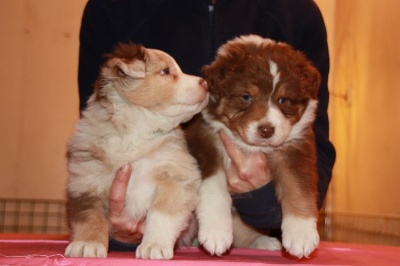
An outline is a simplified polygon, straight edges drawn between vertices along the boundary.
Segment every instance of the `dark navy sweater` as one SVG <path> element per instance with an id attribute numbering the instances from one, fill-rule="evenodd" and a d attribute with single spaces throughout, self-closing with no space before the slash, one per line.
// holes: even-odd
<path id="1" fill-rule="evenodd" d="M 317 159 L 319 178 L 319 207 L 321 207 L 328 188 L 335 159 L 335 150 L 329 139 L 329 125 L 327 111 L 329 96 L 327 84 L 329 68 L 329 59 L 326 30 L 321 13 L 313 0 L 219 0 L 214 6 L 209 0 L 89 0 L 83 14 L 80 36 L 79 75 L 79 90 L 81 111 L 86 105 L 86 101 L 93 91 L 93 84 L 98 76 L 100 67 L 105 59 L 103 55 L 112 51 L 115 44 L 119 42 L 129 42 L 142 43 L 145 47 L 163 50 L 175 58 L 184 73 L 201 75 L 200 67 L 213 61 L 217 48 L 234 37 L 245 34 L 256 34 L 292 45 L 296 49 L 300 50 L 311 60 L 321 73 L 322 81 L 319 91 L 319 104 L 314 128 L 317 146 Z M 244 221 L 258 229 L 271 229 L 280 228 L 281 218 L 281 209 L 276 199 L 272 183 L 254 191 L 234 196 L 233 203 Z"/>

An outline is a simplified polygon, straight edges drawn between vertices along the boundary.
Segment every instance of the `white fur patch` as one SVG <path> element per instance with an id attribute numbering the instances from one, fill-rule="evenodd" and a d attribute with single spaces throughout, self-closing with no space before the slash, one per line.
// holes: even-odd
<path id="1" fill-rule="evenodd" d="M 67 247 L 65 251 L 65 255 L 69 257 L 88 257 L 99 258 L 103 258 L 107 257 L 107 248 L 102 244 L 97 242 L 91 241 L 92 242 L 80 241 L 72 241 Z"/>
<path id="2" fill-rule="evenodd" d="M 233 241 L 233 234 L 231 208 L 231 198 L 228 192 L 225 172 L 221 169 L 216 175 L 209 177 L 202 182 L 199 193 L 200 195 L 200 199 L 196 211 L 199 223 L 199 227 L 198 238 L 199 242 L 210 254 L 219 256 L 226 252 L 230 247 Z"/>
<path id="3" fill-rule="evenodd" d="M 290 215 L 286 215 L 283 219 L 282 224 L 282 243 L 284 247 L 290 254 L 299 258 L 307 257 L 315 250 L 319 243 L 320 238 L 317 229 L 317 220 L 314 218 L 306 218 L 295 216 Z"/>
<path id="4" fill-rule="evenodd" d="M 274 135 L 270 138 L 271 144 L 273 146 L 277 146 L 283 143 L 286 139 L 291 129 L 291 125 L 289 120 L 285 117 L 280 109 L 273 105 L 271 106 L 270 106 L 267 118 L 270 123 L 275 127 L 275 131 Z"/>
<path id="5" fill-rule="evenodd" d="M 276 88 L 277 83 L 280 81 L 280 74 L 278 70 L 278 66 L 274 61 L 270 60 L 269 61 L 270 67 L 270 71 L 271 75 L 273 78 L 273 92 Z"/>
<path id="6" fill-rule="evenodd" d="M 287 139 L 290 140 L 299 138 L 303 137 L 302 131 L 304 133 L 304 129 L 308 127 L 310 124 L 314 122 L 316 115 L 315 113 L 317 108 L 318 102 L 317 100 L 311 99 L 310 99 L 307 106 L 305 111 L 302 116 L 300 120 L 294 125 L 293 126 Z"/>
<path id="7" fill-rule="evenodd" d="M 173 250 L 175 242 L 178 236 L 187 223 L 187 217 L 184 215 L 176 215 L 178 214 L 170 215 L 165 214 L 155 211 L 153 211 L 148 213 L 146 220 L 146 226 L 145 233 L 143 239 L 141 243 L 138 247 L 136 251 L 136 258 L 147 259 L 171 259 L 173 256 Z"/>
<path id="8" fill-rule="evenodd" d="M 253 121 L 255 122 L 248 123 L 248 125 L 245 131 L 246 135 L 246 137 L 250 143 L 255 143 L 260 139 L 259 136 L 258 131 L 259 121 Z"/>
<path id="9" fill-rule="evenodd" d="M 228 43 L 224 45 L 217 51 L 218 56 L 225 56 L 229 55 L 229 50 L 226 49 L 229 44 L 238 44 L 242 43 L 243 44 L 247 44 L 251 45 L 252 44 L 260 46 L 266 46 L 271 44 L 275 44 L 276 42 L 270 39 L 263 38 L 260 36 L 252 34 L 248 35 L 243 35 L 235 38 L 227 42 Z"/>
<path id="10" fill-rule="evenodd" d="M 276 238 L 274 237 L 270 237 L 266 235 L 261 235 L 253 241 L 249 247 L 250 248 L 260 249 L 265 250 L 281 250 L 282 248 L 281 242 Z"/>

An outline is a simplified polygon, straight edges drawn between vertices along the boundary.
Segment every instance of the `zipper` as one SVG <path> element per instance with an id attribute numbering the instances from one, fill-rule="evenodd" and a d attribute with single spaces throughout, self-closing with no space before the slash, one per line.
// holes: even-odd
<path id="1" fill-rule="evenodd" d="M 214 4 L 210 4 L 208 5 L 209 17 L 209 26 L 212 27 L 213 27 L 214 23 Z"/>
<path id="2" fill-rule="evenodd" d="M 215 44 L 215 35 L 214 18 L 215 14 L 214 16 L 215 7 L 213 3 L 211 3 L 208 5 L 209 23 L 210 36 L 209 53 L 209 62 L 211 62 L 214 60 Z"/>

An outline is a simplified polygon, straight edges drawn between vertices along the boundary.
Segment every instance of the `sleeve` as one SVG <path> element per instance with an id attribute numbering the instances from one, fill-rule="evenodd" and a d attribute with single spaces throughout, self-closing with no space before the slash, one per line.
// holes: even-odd
<path id="1" fill-rule="evenodd" d="M 93 92 L 93 85 L 99 74 L 100 68 L 105 59 L 104 54 L 109 53 L 116 42 L 116 39 L 108 16 L 105 12 L 105 2 L 97 0 L 89 0 L 84 10 L 82 18 L 80 33 L 79 61 L 78 74 L 78 81 L 80 104 L 80 112 L 85 108 L 87 100 Z"/>
<path id="2" fill-rule="evenodd" d="M 276 229 L 280 228 L 281 223 L 282 219 L 282 214 L 280 204 L 279 204 L 275 195 L 275 190 L 271 181 L 270 183 L 256 190 L 245 193 L 234 195 L 232 197 L 233 204 L 236 210 L 239 214 L 242 220 L 246 223 L 258 229 Z"/>
<path id="3" fill-rule="evenodd" d="M 314 10 L 309 20 L 304 29 L 302 36 L 302 41 L 300 44 L 300 48 L 313 63 L 320 72 L 322 79 L 318 95 L 319 102 L 317 112 L 317 117 L 314 126 L 314 130 L 317 148 L 317 164 L 319 177 L 318 190 L 319 194 L 318 207 L 321 208 L 327 192 L 332 175 L 332 171 L 336 157 L 336 153 L 333 145 L 329 139 L 329 130 L 328 107 L 329 101 L 328 78 L 330 65 L 329 60 L 329 53 L 327 39 L 327 33 L 322 15 L 316 4 L 313 2 L 314 6 Z"/>
<path id="4" fill-rule="evenodd" d="M 310 59 L 321 73 L 322 79 L 319 91 L 319 103 L 316 120 L 314 124 L 314 130 L 317 147 L 317 165 L 319 178 L 318 187 L 319 196 L 318 201 L 318 208 L 321 209 L 332 175 L 332 170 L 336 156 L 335 150 L 332 144 L 329 140 L 329 123 L 327 111 L 329 99 L 328 83 L 329 63 L 329 57 L 326 28 L 321 14 L 317 6 L 313 2 L 313 11 L 302 31 L 299 44 L 297 48 L 304 52 L 306 56 Z M 280 228 L 282 217 L 281 209 L 275 195 L 275 191 L 272 182 L 265 186 L 250 192 L 233 196 L 233 204 L 244 222 L 259 229 L 275 229 Z"/>

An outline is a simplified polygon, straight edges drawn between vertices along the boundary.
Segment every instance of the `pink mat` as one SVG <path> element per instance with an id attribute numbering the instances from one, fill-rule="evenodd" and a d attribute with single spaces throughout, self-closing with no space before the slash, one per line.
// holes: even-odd
<path id="1" fill-rule="evenodd" d="M 194 265 L 204 266 L 213 265 L 287 265 L 291 264 L 312 265 L 393 265 L 400 265 L 400 247 L 378 246 L 326 242 L 322 242 L 319 248 L 314 252 L 310 258 L 300 260 L 293 258 L 282 252 L 257 250 L 253 249 L 234 249 L 228 254 L 221 257 L 209 256 L 204 251 L 194 248 L 180 249 L 176 251 L 173 259 L 168 261 L 162 260 L 158 261 L 150 260 L 143 260 L 135 259 L 133 252 L 110 252 L 107 259 L 67 258 L 63 256 L 64 251 L 69 241 L 64 240 L 10 240 L 0 240 L 0 265 L 93 265 L 97 266 L 110 265 L 133 265 L 137 266 L 146 265 L 183 265 L 187 266 Z"/>

